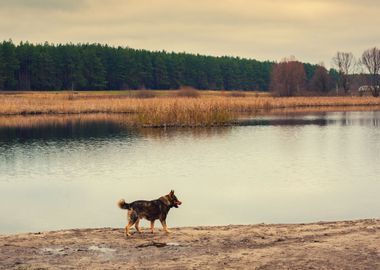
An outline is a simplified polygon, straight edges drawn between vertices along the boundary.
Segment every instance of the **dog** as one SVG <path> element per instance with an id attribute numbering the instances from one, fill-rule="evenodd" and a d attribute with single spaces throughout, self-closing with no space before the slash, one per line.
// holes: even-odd
<path id="1" fill-rule="evenodd" d="M 121 209 L 128 209 L 128 223 L 125 228 L 125 235 L 126 237 L 131 235 L 129 231 L 134 224 L 136 229 L 139 233 L 143 233 L 142 232 L 139 226 L 140 219 L 144 218 L 150 221 L 150 227 L 151 233 L 154 233 L 154 224 L 157 219 L 161 222 L 163 229 L 166 233 L 170 232 L 167 226 L 166 222 L 166 218 L 169 211 L 172 207 L 178 208 L 178 206 L 182 204 L 175 195 L 173 190 L 171 190 L 170 193 L 155 200 L 148 201 L 142 200 L 135 201 L 131 203 L 126 203 L 124 199 L 119 200 L 118 205 Z"/>

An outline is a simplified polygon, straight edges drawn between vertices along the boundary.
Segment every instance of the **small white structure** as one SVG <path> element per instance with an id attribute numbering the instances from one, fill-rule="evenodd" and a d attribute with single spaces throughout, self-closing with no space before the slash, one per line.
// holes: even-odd
<path id="1" fill-rule="evenodd" d="M 380 86 L 379 85 L 373 86 L 367 85 L 363 85 L 358 88 L 359 95 L 362 96 L 363 96 L 364 93 L 369 93 L 367 92 L 372 93 L 374 90 L 375 92 L 375 89 L 379 90 L 380 88 Z"/>

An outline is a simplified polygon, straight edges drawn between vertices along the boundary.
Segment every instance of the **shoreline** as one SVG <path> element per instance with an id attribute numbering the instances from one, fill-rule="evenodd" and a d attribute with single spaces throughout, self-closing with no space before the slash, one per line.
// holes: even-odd
<path id="1" fill-rule="evenodd" d="M 380 112 L 380 106 L 367 105 L 347 106 L 326 106 L 304 107 L 277 108 L 268 110 L 262 109 L 253 112 L 240 114 L 238 117 L 227 122 L 212 124 L 197 124 L 193 125 L 185 124 L 159 124 L 155 125 L 151 124 L 145 124 L 141 125 L 135 122 L 132 113 L 121 113 L 113 112 L 105 113 L 101 112 L 75 113 L 49 113 L 27 114 L 9 114 L 5 115 L 0 113 L 0 128 L 31 127 L 39 127 L 45 125 L 64 125 L 68 123 L 79 122 L 83 123 L 88 122 L 111 122 L 116 124 L 120 124 L 128 126 L 132 128 L 151 128 L 155 129 L 166 128 L 204 128 L 223 127 L 246 126 L 251 122 L 262 117 L 283 116 L 291 116 L 315 114 L 353 112 L 369 112 L 367 111 Z"/>
<path id="2" fill-rule="evenodd" d="M 357 111 L 376 110 L 380 110 L 380 98 L 379 100 L 379 104 L 336 104 L 330 105 L 326 104 L 316 105 L 309 105 L 305 104 L 299 105 L 268 108 L 259 108 L 248 111 L 249 112 L 242 111 L 241 114 L 264 115 L 273 114 L 302 113 L 317 112 L 324 113 L 322 112 Z M 120 111 L 94 110 L 89 111 L 69 111 L 65 112 L 53 111 L 24 111 L 7 113 L 3 112 L 0 112 L 0 117 L 7 117 L 22 116 L 26 117 L 31 116 L 68 116 L 91 115 L 100 115 L 105 114 L 127 116 L 136 115 L 140 112 L 128 111 Z"/>
<path id="3" fill-rule="evenodd" d="M 38 92 L 0 95 L 0 117 L 24 116 L 59 117 L 95 115 L 103 114 L 125 116 L 125 123 L 139 127 L 206 127 L 235 125 L 241 115 L 250 115 L 280 113 L 303 112 L 346 111 L 371 110 L 380 110 L 380 98 L 365 97 L 275 97 L 250 95 L 242 97 L 235 97 L 227 96 L 222 92 L 216 92 L 212 95 L 203 94 L 199 90 L 199 97 L 159 96 L 151 98 L 139 98 L 124 96 L 112 96 L 105 94 L 91 94 L 82 92 L 74 94 L 66 93 L 44 93 Z"/>
<path id="4" fill-rule="evenodd" d="M 142 234 L 133 231 L 132 237 L 125 239 L 122 228 L 75 229 L 34 233 L 26 233 L 10 235 L 0 235 L 0 268 L 9 269 L 165 269 L 303 269 L 380 269 L 380 219 L 365 219 L 361 220 L 291 224 L 270 224 L 186 227 L 172 228 L 170 234 L 166 234 L 160 229 L 153 235 L 146 231 Z"/>

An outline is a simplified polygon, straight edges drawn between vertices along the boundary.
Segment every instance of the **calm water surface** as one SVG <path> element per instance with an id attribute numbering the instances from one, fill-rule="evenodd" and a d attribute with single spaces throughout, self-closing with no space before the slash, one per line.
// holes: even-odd
<path id="1" fill-rule="evenodd" d="M 348 112 L 287 116 L 276 116 L 247 119 L 242 126 L 236 127 L 208 129 L 154 130 L 134 130 L 113 122 L 101 121 L 76 121 L 65 124 L 48 124 L 35 127 L 0 128 L 0 234 L 70 228 L 99 227 L 123 227 L 126 221 L 126 212 L 117 208 L 116 203 L 120 198 L 130 201 L 141 199 L 155 199 L 175 188 L 178 198 L 184 202 L 180 208 L 171 210 L 168 219 L 169 226 L 215 225 L 261 223 L 290 223 L 379 217 L 380 201 L 380 112 Z M 149 226 L 145 221 L 142 226 Z"/>

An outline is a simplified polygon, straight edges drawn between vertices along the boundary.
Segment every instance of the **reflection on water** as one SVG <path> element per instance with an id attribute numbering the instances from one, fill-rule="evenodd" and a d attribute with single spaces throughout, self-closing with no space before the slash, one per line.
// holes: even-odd
<path id="1" fill-rule="evenodd" d="M 20 142 L 31 140 L 54 140 L 87 139 L 95 137 L 98 138 L 106 137 L 121 133 L 124 129 L 120 125 L 113 123 L 106 123 L 90 122 L 83 123 L 77 122 L 72 122 L 65 125 L 48 125 L 40 127 L 24 127 L 0 128 L 0 141 L 4 142 L 16 140 Z"/>
<path id="2" fill-rule="evenodd" d="M 24 116 L 0 117 L 0 142 L 24 142 L 34 140 L 67 140 L 80 139 L 103 138 L 111 137 L 122 133 L 129 133 L 133 131 L 125 125 L 125 116 L 118 115 L 114 115 L 94 114 L 96 115 L 54 116 Z"/>
<path id="3" fill-rule="evenodd" d="M 17 125 L 15 120 L 0 118 L 0 216 L 0 233 L 8 233 L 84 227 L 122 227 L 126 220 L 124 212 L 116 207 L 116 201 L 121 198 L 131 201 L 139 199 L 154 199 L 174 188 L 184 204 L 178 209 L 173 209 L 168 218 L 168 223 L 172 226 L 239 224 L 267 222 L 279 223 L 378 217 L 380 181 L 380 131 L 379 126 L 380 112 L 350 112 L 298 115 L 261 116 L 254 119 L 244 119 L 242 126 L 204 129 L 133 129 L 126 124 L 123 116 L 107 116 L 55 117 L 49 119 L 25 118 Z"/>
<path id="4" fill-rule="evenodd" d="M 373 126 L 377 127 L 380 126 L 380 111 L 373 111 L 371 112 L 344 112 L 336 113 L 323 112 L 304 114 L 291 113 L 289 114 L 275 114 L 271 116 L 244 117 L 240 119 L 239 124 L 242 126 L 257 126 L 269 125 L 273 126 L 282 125 L 293 125 L 291 126 L 300 125 L 317 125 L 321 126 L 330 125 L 350 126 L 350 125 Z"/>
<path id="5" fill-rule="evenodd" d="M 153 138 L 166 138 L 178 136 L 180 134 L 191 135 L 195 137 L 207 137 L 217 135 L 221 135 L 231 129 L 231 127 L 209 128 L 183 128 L 177 129 L 147 128 L 137 128 L 130 125 L 129 116 L 121 114 L 86 114 L 84 115 L 60 116 L 55 115 L 51 116 L 16 116 L 8 117 L 0 116 L 0 144 L 11 143 L 29 142 L 35 140 L 53 141 L 72 140 L 83 140 L 96 138 L 98 139 L 119 136 L 141 136 Z"/>

